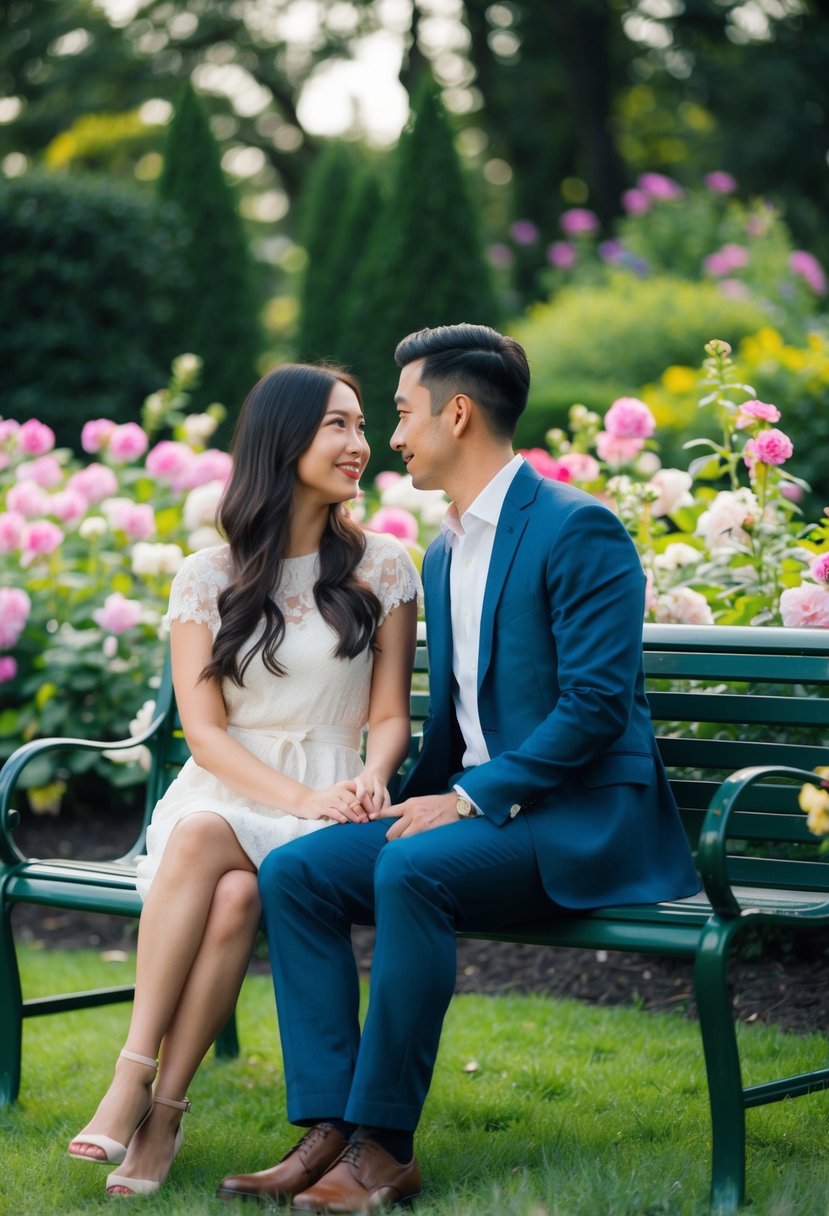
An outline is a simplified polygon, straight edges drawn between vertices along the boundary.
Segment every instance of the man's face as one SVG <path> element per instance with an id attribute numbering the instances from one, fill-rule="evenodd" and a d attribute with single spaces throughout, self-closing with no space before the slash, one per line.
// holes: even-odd
<path id="1" fill-rule="evenodd" d="M 424 360 L 419 360 L 405 366 L 401 371 L 395 402 L 398 410 L 398 424 L 390 440 L 390 447 L 400 453 L 416 489 L 445 489 L 444 471 L 452 458 L 451 411 L 446 407 L 437 415 L 432 414 L 432 402 L 430 390 L 419 382 Z"/>

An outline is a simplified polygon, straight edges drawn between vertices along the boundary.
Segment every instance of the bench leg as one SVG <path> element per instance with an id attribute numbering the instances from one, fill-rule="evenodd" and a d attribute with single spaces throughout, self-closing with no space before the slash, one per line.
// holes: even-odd
<path id="1" fill-rule="evenodd" d="M 745 1110 L 741 1070 L 728 982 L 728 966 L 731 941 L 738 922 L 723 923 L 715 915 L 704 933 L 697 953 L 695 969 L 695 987 L 706 1066 L 712 1127 L 712 1160 L 711 1209 L 715 1216 L 732 1216 L 743 1202 L 745 1171 Z"/>
<path id="2" fill-rule="evenodd" d="M 22 1030 L 22 994 L 11 922 L 11 906 L 3 899 L 0 914 L 0 1106 L 15 1102 L 19 1094 L 21 1070 Z"/>

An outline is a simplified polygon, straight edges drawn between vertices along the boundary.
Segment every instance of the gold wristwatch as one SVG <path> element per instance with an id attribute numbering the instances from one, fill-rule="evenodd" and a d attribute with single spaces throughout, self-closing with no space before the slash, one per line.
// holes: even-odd
<path id="1" fill-rule="evenodd" d="M 478 812 L 469 799 L 462 795 L 458 795 L 456 803 L 456 813 L 461 818 L 467 818 L 478 817 Z"/>

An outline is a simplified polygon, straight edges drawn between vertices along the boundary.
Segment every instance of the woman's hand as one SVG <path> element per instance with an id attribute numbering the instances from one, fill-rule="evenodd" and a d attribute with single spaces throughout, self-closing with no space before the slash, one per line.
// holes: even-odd
<path id="1" fill-rule="evenodd" d="M 355 787 L 355 794 L 367 816 L 372 819 L 379 817 L 390 804 L 390 796 L 384 778 L 375 771 L 367 768 L 356 778 Z"/>
<path id="2" fill-rule="evenodd" d="M 368 816 L 357 794 L 357 781 L 352 779 L 339 782 L 324 790 L 307 789 L 294 812 L 298 817 L 310 819 L 329 819 L 339 822 L 367 822 Z"/>

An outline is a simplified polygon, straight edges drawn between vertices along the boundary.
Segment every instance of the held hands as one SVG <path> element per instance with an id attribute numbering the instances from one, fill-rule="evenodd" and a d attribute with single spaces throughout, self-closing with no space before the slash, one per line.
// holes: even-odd
<path id="1" fill-rule="evenodd" d="M 366 769 L 356 778 L 355 787 L 356 797 L 370 819 L 381 817 L 388 809 L 390 805 L 390 796 L 384 779 L 376 771 Z"/>
<path id="2" fill-rule="evenodd" d="M 457 796 L 454 792 L 441 795 L 432 795 L 410 798 L 400 804 L 386 807 L 380 814 L 372 814 L 371 819 L 385 816 L 396 818 L 386 835 L 387 839 L 391 840 L 429 830 L 441 826 L 460 821 L 456 810 Z"/>
<path id="3" fill-rule="evenodd" d="M 339 781 L 325 790 L 315 790 L 306 788 L 295 811 L 298 817 L 310 819 L 330 819 L 340 823 L 351 822 L 367 822 L 369 817 L 360 800 L 361 796 L 358 792 L 359 778 Z"/>

